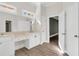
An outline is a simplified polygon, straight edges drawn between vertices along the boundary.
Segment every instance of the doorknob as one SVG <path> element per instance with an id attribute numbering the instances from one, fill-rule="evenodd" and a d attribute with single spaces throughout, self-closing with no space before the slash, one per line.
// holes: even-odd
<path id="1" fill-rule="evenodd" d="M 74 37 L 79 37 L 78 35 L 74 35 Z"/>
<path id="2" fill-rule="evenodd" d="M 62 35 L 66 35 L 66 33 L 62 33 Z"/>

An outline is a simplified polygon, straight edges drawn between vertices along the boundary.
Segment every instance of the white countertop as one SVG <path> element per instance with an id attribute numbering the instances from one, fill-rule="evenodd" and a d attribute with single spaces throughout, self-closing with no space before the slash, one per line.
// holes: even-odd
<path id="1" fill-rule="evenodd" d="M 25 32 L 5 32 L 0 34 L 4 34 L 0 36 L 4 36 L 5 35 L 12 38 L 12 40 L 13 38 L 15 42 L 17 42 L 22 40 L 26 40 L 29 36 L 30 35 L 33 33 L 38 33 L 36 32 L 27 32 L 23 31 Z"/>

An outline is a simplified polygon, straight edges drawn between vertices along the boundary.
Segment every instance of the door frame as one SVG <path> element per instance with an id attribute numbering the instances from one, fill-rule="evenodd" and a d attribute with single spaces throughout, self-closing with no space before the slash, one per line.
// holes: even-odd
<path id="1" fill-rule="evenodd" d="M 67 23 L 66 18 L 66 10 L 65 10 L 61 12 L 59 16 L 63 13 L 64 13 L 63 17 L 64 16 L 65 23 L 64 27 L 65 25 L 65 30 L 64 34 L 65 32 L 64 36 L 65 34 L 64 40 L 64 44 L 63 42 L 64 46 L 64 49 L 60 46 L 60 44 L 59 45 L 60 49 L 65 53 L 67 53 L 69 56 L 69 53 L 67 51 L 67 44 L 66 46 L 67 42 L 66 36 L 67 32 L 66 34 L 67 30 L 67 28 L 66 21 Z M 58 42 L 60 43 L 60 41 Z M 62 50 L 62 49 L 63 49 L 63 50 Z"/>
<path id="2" fill-rule="evenodd" d="M 47 37 L 48 38 L 48 43 L 50 43 L 50 24 L 49 24 L 50 19 L 49 19 L 50 17 L 55 17 L 55 16 L 58 16 L 59 17 L 59 14 L 52 14 L 52 15 L 50 15 L 47 17 L 47 24 L 48 26 L 47 26 L 47 34 L 49 35 Z M 58 34 L 59 34 L 59 28 L 58 28 Z M 60 23 L 58 22 L 58 24 Z M 58 38 L 58 39 L 60 39 Z M 59 42 L 59 41 L 58 41 Z M 59 44 L 59 43 L 58 44 Z"/>

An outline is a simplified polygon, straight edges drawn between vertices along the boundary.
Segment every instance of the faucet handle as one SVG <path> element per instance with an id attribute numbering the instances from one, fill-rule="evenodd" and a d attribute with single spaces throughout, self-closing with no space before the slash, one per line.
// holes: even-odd
<path id="1" fill-rule="evenodd" d="M 2 32 L 1 35 L 4 35 Z"/>

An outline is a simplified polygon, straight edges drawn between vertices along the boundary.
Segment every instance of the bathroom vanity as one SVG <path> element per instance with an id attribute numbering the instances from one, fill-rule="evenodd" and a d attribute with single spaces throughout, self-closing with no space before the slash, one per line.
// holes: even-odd
<path id="1" fill-rule="evenodd" d="M 30 49 L 40 44 L 40 33 L 30 33 L 30 34 L 27 38 L 25 42 L 25 47 L 29 49 Z"/>
<path id="2" fill-rule="evenodd" d="M 11 32 L 7 33 L 1 33 L 4 35 L 0 36 L 0 56 L 14 56 L 15 55 L 15 51 L 19 49 L 24 47 L 28 49 L 30 49 L 40 44 L 40 34 L 37 32 Z"/>

